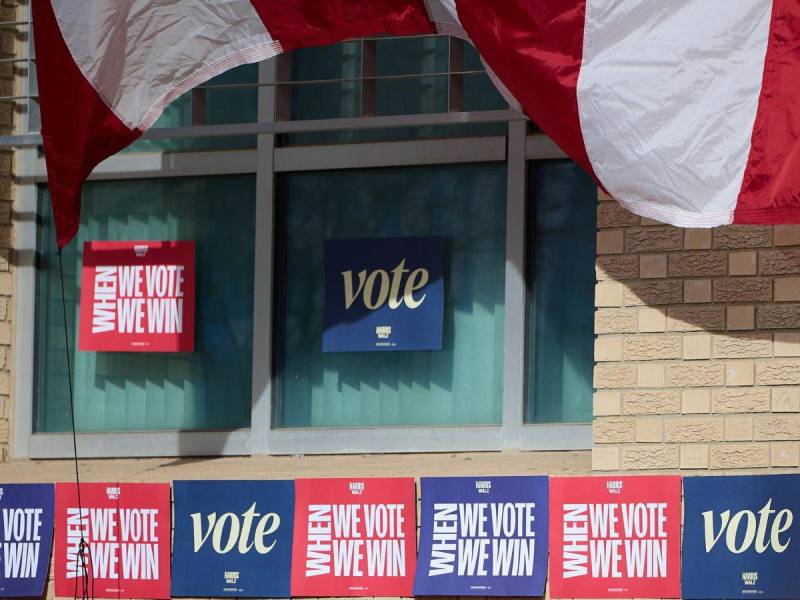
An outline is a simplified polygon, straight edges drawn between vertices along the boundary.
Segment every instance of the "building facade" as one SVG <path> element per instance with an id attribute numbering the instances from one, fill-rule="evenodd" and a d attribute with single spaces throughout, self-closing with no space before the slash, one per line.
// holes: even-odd
<path id="1" fill-rule="evenodd" d="M 503 102 L 472 47 L 452 38 L 432 37 L 354 40 L 237 69 L 194 91 L 170 106 L 151 134 L 98 167 L 85 189 L 81 235 L 64 252 L 65 299 L 79 451 L 83 458 L 465 452 L 470 451 L 576 452 L 595 471 L 790 469 L 800 464 L 800 227 L 790 226 L 684 230 L 637 217 L 606 196 L 531 123 Z M 44 162 L 36 142 L 38 124 L 27 6 L 4 2 L 2 124 L 5 137 L 0 282 L 0 393 L 3 401 L 0 449 L 4 459 L 70 458 L 72 442 L 60 284 Z M 424 234 L 445 238 L 443 350 L 430 352 L 323 354 L 323 241 L 333 238 L 414 237 Z M 86 240 L 193 239 L 197 244 L 197 346 L 194 354 L 119 354 L 79 352 L 76 345 L 82 246 Z"/>

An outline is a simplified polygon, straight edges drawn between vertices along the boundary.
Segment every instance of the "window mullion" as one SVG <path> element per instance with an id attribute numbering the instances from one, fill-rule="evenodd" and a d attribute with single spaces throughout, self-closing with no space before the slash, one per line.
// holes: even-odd
<path id="1" fill-rule="evenodd" d="M 503 415 L 502 424 L 503 430 L 502 443 L 505 448 L 520 448 L 523 419 L 525 327 L 521 326 L 525 321 L 525 210 L 526 169 L 525 150 L 526 122 L 510 122 L 509 127 L 507 163 L 508 174 L 507 187 L 507 207 L 505 297 Z"/>

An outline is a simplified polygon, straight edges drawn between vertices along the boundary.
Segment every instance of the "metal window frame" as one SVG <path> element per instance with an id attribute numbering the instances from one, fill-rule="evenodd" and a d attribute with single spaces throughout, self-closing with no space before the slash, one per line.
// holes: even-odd
<path id="1" fill-rule="evenodd" d="M 250 125 L 215 125 L 153 132 L 152 137 L 196 137 L 213 130 L 213 135 L 236 135 L 246 131 L 257 135 L 256 150 L 169 153 L 165 152 L 120 154 L 101 163 L 90 180 L 108 180 L 254 173 L 257 179 L 251 428 L 232 431 L 157 431 L 78 434 L 78 452 L 82 458 L 116 457 L 379 453 L 521 450 L 572 450 L 592 448 L 590 424 L 529 425 L 524 423 L 525 365 L 525 305 L 525 212 L 528 201 L 526 179 L 527 161 L 565 158 L 564 154 L 544 135 L 526 135 L 526 117 L 514 110 L 326 120 L 322 122 L 276 121 L 275 114 L 281 114 L 279 85 L 259 86 L 259 123 Z M 278 429 L 272 424 L 274 223 L 276 173 L 310 170 L 367 168 L 397 166 L 463 164 L 467 162 L 506 162 L 508 176 L 502 424 L 487 426 Z M 71 456 L 71 434 L 33 433 L 36 270 L 38 185 L 47 181 L 45 165 L 35 146 L 26 146 L 16 152 L 17 193 L 16 216 L 16 287 L 17 295 L 15 345 L 17 373 L 13 412 L 12 453 L 15 458 L 55 458 Z M 489 121 L 508 123 L 508 136 L 277 148 L 275 134 L 314 130 L 406 126 Z M 259 83 L 276 83 L 279 61 L 264 61 L 259 68 Z"/>

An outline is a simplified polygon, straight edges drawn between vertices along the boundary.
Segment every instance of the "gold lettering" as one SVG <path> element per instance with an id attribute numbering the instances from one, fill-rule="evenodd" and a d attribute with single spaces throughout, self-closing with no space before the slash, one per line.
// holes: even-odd
<path id="1" fill-rule="evenodd" d="M 777 553 L 782 553 L 787 549 L 791 541 L 791 537 L 786 540 L 785 544 L 781 543 L 779 535 L 789 529 L 793 521 L 793 513 L 788 509 L 782 509 L 777 515 L 771 529 L 771 544 Z M 786 521 L 782 524 L 780 523 Z"/>
<path id="2" fill-rule="evenodd" d="M 406 283 L 404 294 L 404 300 L 407 306 L 411 309 L 415 309 L 423 303 L 427 294 L 423 294 L 417 301 L 413 295 L 414 292 L 423 288 L 427 285 L 429 278 L 429 272 L 425 269 L 419 268 L 412 272 Z M 415 282 L 419 277 L 419 281 Z"/>
<path id="3" fill-rule="evenodd" d="M 367 278 L 363 293 L 364 303 L 367 308 L 371 310 L 375 310 L 384 304 L 389 293 L 389 277 L 386 271 L 379 269 L 371 273 Z M 373 302 L 373 290 L 375 286 L 375 281 L 380 276 L 380 286 L 377 300 Z"/>

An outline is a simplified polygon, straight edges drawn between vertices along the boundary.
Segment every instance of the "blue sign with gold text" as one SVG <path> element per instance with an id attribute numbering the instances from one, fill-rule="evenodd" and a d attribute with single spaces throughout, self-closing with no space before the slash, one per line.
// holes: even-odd
<path id="1" fill-rule="evenodd" d="M 294 481 L 177 481 L 173 483 L 174 497 L 174 530 L 171 592 L 173 596 L 212 597 L 255 597 L 284 598 L 290 596 L 291 557 L 294 514 Z"/>
<path id="2" fill-rule="evenodd" d="M 352 239 L 334 239 L 325 241 L 325 327 L 322 352 L 394 351 L 415 350 L 441 350 L 443 321 L 443 239 L 439 237 L 407 237 L 402 238 Z"/>
<path id="3" fill-rule="evenodd" d="M 779 599 L 800 598 L 800 475 L 771 475 L 763 476 L 684 477 L 684 533 L 682 563 L 682 597 L 689 599 L 725 599 L 744 598 Z"/>

